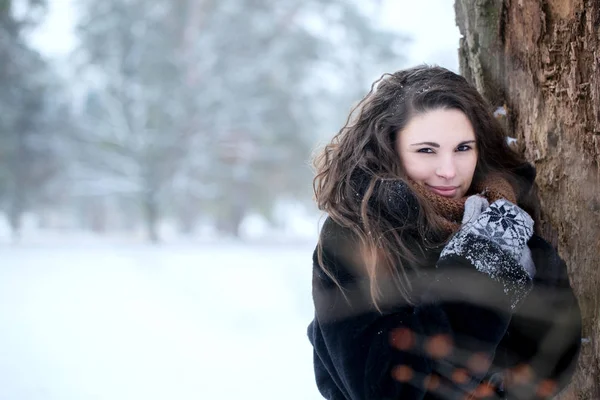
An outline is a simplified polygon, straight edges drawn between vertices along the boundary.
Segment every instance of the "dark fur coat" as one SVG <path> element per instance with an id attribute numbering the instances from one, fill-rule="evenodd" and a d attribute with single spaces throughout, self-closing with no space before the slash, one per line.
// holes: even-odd
<path id="1" fill-rule="evenodd" d="M 356 264 L 358 244 L 350 231 L 327 218 L 321 232 L 324 262 L 343 289 L 339 288 L 318 264 L 316 249 L 313 258 L 313 295 L 316 315 L 308 328 L 308 335 L 314 349 L 314 368 L 317 385 L 324 398 L 332 400 L 411 399 L 527 399 L 548 398 L 557 394 L 570 382 L 576 366 L 581 340 L 581 317 L 579 307 L 570 285 L 565 264 L 551 245 L 535 234 L 528 243 L 537 272 L 533 279 L 526 277 L 516 291 L 505 284 L 512 278 L 507 276 L 491 276 L 474 267 L 473 260 L 484 247 L 487 255 L 478 258 L 478 262 L 498 264 L 515 262 L 499 249 L 475 241 L 462 252 L 439 258 L 440 251 L 430 250 L 431 265 L 413 276 L 412 305 L 398 295 L 393 286 L 381 288 L 383 301 L 379 311 L 372 305 L 368 280 Z M 408 206 L 393 215 L 409 215 L 414 209 L 404 192 L 386 197 L 384 207 Z"/>

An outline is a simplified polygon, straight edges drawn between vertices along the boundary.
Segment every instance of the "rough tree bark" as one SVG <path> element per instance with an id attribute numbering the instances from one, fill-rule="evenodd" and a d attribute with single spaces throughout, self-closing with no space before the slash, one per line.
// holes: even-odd
<path id="1" fill-rule="evenodd" d="M 577 373 L 568 391 L 562 394 L 561 399 L 600 399 L 600 98 L 600 2 L 596 0 L 455 0 L 457 23 L 463 36 L 459 49 L 461 73 L 474 83 L 494 107 L 505 106 L 507 110 L 506 127 L 518 140 L 520 149 L 538 170 L 537 182 L 542 203 L 545 235 L 556 245 L 569 267 L 570 277 L 581 305 L 584 323 L 584 336 L 590 342 L 584 342 Z"/>

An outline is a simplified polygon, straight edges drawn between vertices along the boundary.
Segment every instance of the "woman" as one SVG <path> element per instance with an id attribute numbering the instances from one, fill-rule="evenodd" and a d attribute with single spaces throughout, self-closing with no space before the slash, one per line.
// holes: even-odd
<path id="1" fill-rule="evenodd" d="M 521 399 L 549 398 L 561 391 L 571 379 L 579 353 L 581 329 L 580 311 L 570 286 L 565 265 L 551 246 L 538 235 L 539 204 L 534 185 L 535 170 L 508 146 L 506 136 L 481 95 L 460 76 L 440 67 L 421 66 L 382 76 L 349 117 L 347 124 L 316 159 L 315 195 L 319 208 L 328 213 L 313 258 L 313 295 L 316 315 L 307 332 L 314 349 L 314 364 L 317 386 L 326 399 L 443 399 L 488 398 Z"/>

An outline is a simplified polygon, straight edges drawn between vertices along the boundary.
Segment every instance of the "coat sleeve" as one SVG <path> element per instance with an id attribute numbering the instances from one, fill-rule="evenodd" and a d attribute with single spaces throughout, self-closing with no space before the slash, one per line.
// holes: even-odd
<path id="1" fill-rule="evenodd" d="M 314 349 L 315 375 L 320 392 L 327 399 L 461 399 L 470 393 L 485 394 L 494 390 L 484 379 L 490 372 L 496 349 L 506 331 L 511 319 L 511 308 L 522 290 L 506 290 L 506 276 L 491 276 L 476 269 L 465 254 L 456 253 L 438 262 L 438 268 L 413 282 L 413 301 L 409 304 L 384 285 L 383 304 L 380 311 L 375 309 L 371 301 L 368 280 L 357 271 L 354 247 L 346 241 L 343 230 L 329 219 L 324 224 L 323 261 L 331 274 L 325 273 L 316 261 L 316 251 L 313 257 L 313 296 L 315 307 L 315 316 L 307 332 Z M 488 255 L 487 262 L 502 262 L 516 268 L 515 261 L 491 242 L 478 244 L 485 247 Z M 341 289 L 330 279 L 332 274 L 340 282 Z"/>

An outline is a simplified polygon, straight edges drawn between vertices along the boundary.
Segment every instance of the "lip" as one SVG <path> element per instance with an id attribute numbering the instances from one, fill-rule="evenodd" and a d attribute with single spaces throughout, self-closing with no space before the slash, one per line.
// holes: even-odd
<path id="1" fill-rule="evenodd" d="M 457 192 L 458 187 L 452 186 L 435 186 L 427 185 L 428 188 L 434 192 L 442 196 L 447 197 L 453 197 Z"/>

